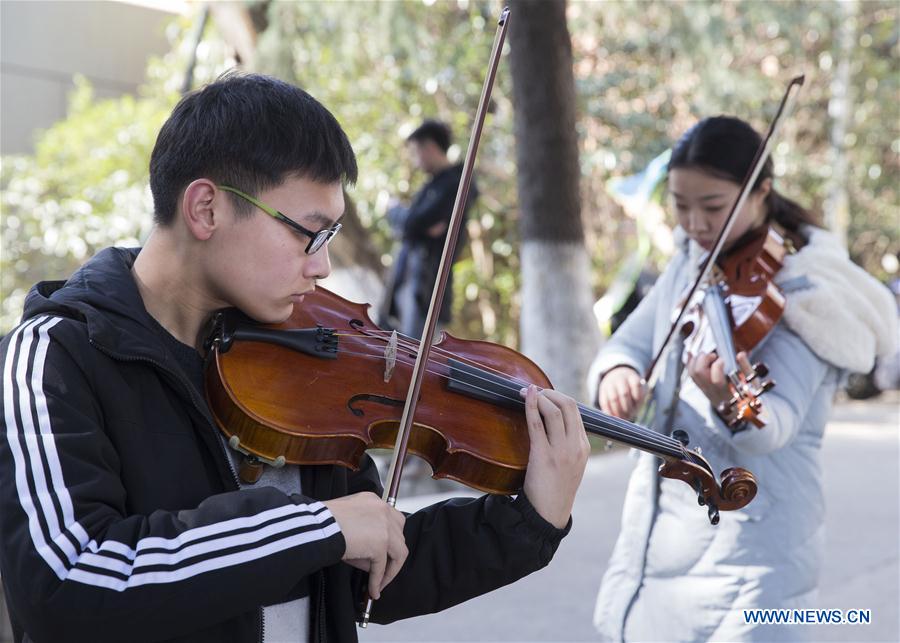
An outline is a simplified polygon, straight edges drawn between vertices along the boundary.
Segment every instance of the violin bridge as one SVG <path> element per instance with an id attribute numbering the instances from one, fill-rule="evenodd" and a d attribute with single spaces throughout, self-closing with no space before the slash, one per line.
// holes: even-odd
<path id="1" fill-rule="evenodd" d="M 384 383 L 389 382 L 393 374 L 396 364 L 398 341 L 398 335 L 396 330 L 394 330 L 391 335 L 389 340 L 386 345 L 384 353 L 385 359 Z"/>

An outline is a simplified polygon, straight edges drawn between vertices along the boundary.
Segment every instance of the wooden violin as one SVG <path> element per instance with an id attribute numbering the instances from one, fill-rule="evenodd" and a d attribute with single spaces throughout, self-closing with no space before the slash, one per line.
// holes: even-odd
<path id="1" fill-rule="evenodd" d="M 774 277 L 782 267 L 784 257 L 793 247 L 793 242 L 785 239 L 775 225 L 767 225 L 749 232 L 726 253 L 720 256 L 710 272 L 709 282 L 696 291 L 694 305 L 689 306 L 680 329 L 685 339 L 685 350 L 692 354 L 714 350 L 725 363 L 725 376 L 731 398 L 717 406 L 717 411 L 729 427 L 735 428 L 748 421 L 761 429 L 765 424 L 761 417 L 762 407 L 760 396 L 776 384 L 768 376 L 768 369 L 761 361 L 751 365 L 751 373 L 745 373 L 737 363 L 736 355 L 740 351 L 749 352 L 765 339 L 782 317 L 785 304 L 784 294 L 774 281 Z"/>
<path id="2" fill-rule="evenodd" d="M 288 464 L 336 464 L 356 470 L 365 449 L 393 447 L 414 362 L 420 349 L 418 342 L 381 329 L 368 318 L 367 305 L 352 303 L 320 287 L 296 306 L 290 320 L 276 326 L 258 326 L 234 311 L 221 312 L 214 317 L 206 375 L 206 391 L 215 420 L 232 446 L 246 455 L 251 465 L 241 472 L 249 476 L 262 463 L 277 466 Z M 535 363 L 510 348 L 488 342 L 463 340 L 443 332 L 428 361 L 408 449 L 428 462 L 437 478 L 449 478 L 485 492 L 507 494 L 519 492 L 524 480 L 530 445 L 520 390 L 531 383 L 548 389 L 552 383 Z M 686 448 L 686 435 L 667 436 L 585 406 L 578 406 L 587 432 L 662 457 L 661 475 L 685 481 L 697 491 L 699 503 L 707 505 L 711 522 L 718 523 L 718 511 L 739 509 L 751 501 L 758 487 L 752 474 L 738 467 L 723 471 L 720 486 L 709 463 L 700 454 Z"/>

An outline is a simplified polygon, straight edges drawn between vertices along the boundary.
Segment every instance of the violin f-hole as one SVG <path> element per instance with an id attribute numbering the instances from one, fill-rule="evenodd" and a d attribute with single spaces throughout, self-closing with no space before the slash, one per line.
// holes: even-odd
<path id="1" fill-rule="evenodd" d="M 360 408 L 354 408 L 354 404 L 361 401 L 367 401 L 394 407 L 398 407 L 402 408 L 405 404 L 404 400 L 397 399 L 374 394 L 357 394 L 350 398 L 347 403 L 347 407 L 355 416 L 360 417 L 364 416 L 365 412 Z"/>

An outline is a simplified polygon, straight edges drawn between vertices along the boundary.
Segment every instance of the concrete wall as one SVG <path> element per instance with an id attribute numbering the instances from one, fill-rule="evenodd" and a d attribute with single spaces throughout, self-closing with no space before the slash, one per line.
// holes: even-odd
<path id="1" fill-rule="evenodd" d="M 72 78 L 77 73 L 91 79 L 98 97 L 112 97 L 134 91 L 143 80 L 148 56 L 169 51 L 163 30 L 177 4 L 160 2 L 156 8 L 121 2 L 89 1 L 1 0 L 0 5 L 0 154 L 32 152 L 35 130 L 47 127 L 66 115 L 67 95 L 73 87 Z"/>

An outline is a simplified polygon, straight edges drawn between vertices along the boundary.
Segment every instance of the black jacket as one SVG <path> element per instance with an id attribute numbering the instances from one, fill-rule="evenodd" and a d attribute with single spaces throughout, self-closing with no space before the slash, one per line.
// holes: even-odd
<path id="1" fill-rule="evenodd" d="M 240 490 L 206 404 L 175 363 L 144 307 L 130 273 L 135 250 L 106 249 L 66 282 L 42 282 L 28 296 L 23 323 L 3 339 L 0 350 L 3 371 L 0 452 L 0 571 L 17 641 L 258 641 L 262 638 L 261 606 L 309 594 L 312 640 L 355 641 L 353 570 L 340 561 L 346 545 L 335 520 L 320 501 L 365 490 L 381 493 L 377 471 L 368 456 L 357 474 L 333 465 L 301 468 L 303 495 L 289 496 L 271 487 Z M 564 534 L 542 519 L 522 494 L 515 500 L 502 496 L 452 500 L 410 515 L 404 528 L 410 554 L 402 570 L 375 605 L 373 620 L 381 623 L 437 611 L 513 581 L 547 564 Z"/>
<path id="2" fill-rule="evenodd" d="M 462 175 L 463 164 L 456 164 L 448 167 L 434 175 L 416 194 L 408 208 L 399 207 L 388 213 L 392 224 L 401 240 L 401 247 L 389 277 L 384 300 L 379 311 L 379 321 L 384 326 L 390 317 L 398 314 L 395 299 L 401 285 L 408 280 L 414 280 L 417 304 L 423 315 L 427 311 L 438 272 L 447 233 L 434 237 L 428 236 L 428 229 L 441 222 L 449 224 Z M 477 186 L 473 178 L 463 213 L 464 220 L 461 225 L 454 250 L 454 261 L 467 243 L 467 229 L 465 221 L 478 195 Z M 442 301 L 439 320 L 446 323 L 451 320 L 452 306 L 452 271 Z"/>

